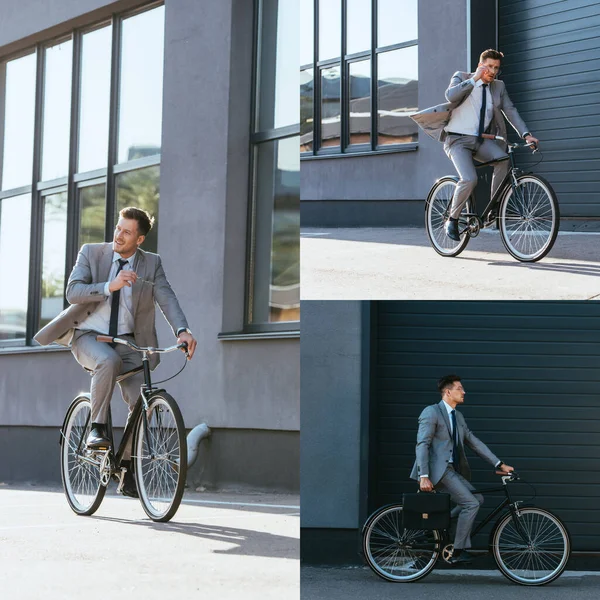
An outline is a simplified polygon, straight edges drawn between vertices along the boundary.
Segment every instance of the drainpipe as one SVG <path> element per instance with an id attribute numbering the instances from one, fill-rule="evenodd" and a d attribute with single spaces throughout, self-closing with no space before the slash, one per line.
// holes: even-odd
<path id="1" fill-rule="evenodd" d="M 191 430 L 187 437 L 188 468 L 190 468 L 196 461 L 200 444 L 203 439 L 208 437 L 211 435 L 211 431 L 206 423 L 201 423 Z"/>

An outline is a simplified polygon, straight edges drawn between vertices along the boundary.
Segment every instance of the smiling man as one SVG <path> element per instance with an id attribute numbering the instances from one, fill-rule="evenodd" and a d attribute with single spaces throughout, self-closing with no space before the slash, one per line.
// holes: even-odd
<path id="1" fill-rule="evenodd" d="M 141 354 L 123 345 L 102 343 L 95 339 L 98 334 L 123 337 L 141 346 L 158 346 L 155 322 L 155 305 L 159 306 L 177 338 L 178 343 L 187 342 L 190 360 L 194 354 L 196 343 L 175 295 L 165 275 L 159 255 L 143 251 L 140 247 L 155 221 L 146 211 L 129 206 L 120 211 L 112 243 L 83 244 L 65 290 L 70 306 L 37 333 L 34 339 L 44 345 L 55 342 L 71 346 L 73 355 L 81 365 L 92 373 L 91 391 L 92 425 L 86 444 L 91 448 L 105 448 L 109 443 L 106 427 L 109 406 L 117 376 L 130 371 L 137 371 L 119 383 L 124 401 L 128 404 L 130 413 L 136 403 L 144 374 L 136 370 L 142 365 Z M 137 497 L 133 474 L 128 467 L 124 481 L 123 494 Z M 150 367 L 154 370 L 160 359 L 154 353 L 150 358 Z M 124 461 L 129 460 L 131 448 L 126 448 L 123 457 Z"/>
<path id="2" fill-rule="evenodd" d="M 420 414 L 416 448 L 416 458 L 410 478 L 418 480 L 421 491 L 430 492 L 435 490 L 449 493 L 453 502 L 457 505 L 452 512 L 453 517 L 458 517 L 454 542 L 454 554 L 450 560 L 451 564 L 469 563 L 473 559 L 465 549 L 472 547 L 470 535 L 480 506 L 483 502 L 483 496 L 472 493 L 475 488 L 470 484 L 470 469 L 464 450 L 465 444 L 479 456 L 505 473 L 513 471 L 513 467 L 506 465 L 491 452 L 487 446 L 470 431 L 461 413 L 455 408 L 464 403 L 465 393 L 460 377 L 456 375 L 448 375 L 439 380 L 438 389 L 443 399 L 437 404 L 426 407 Z"/>

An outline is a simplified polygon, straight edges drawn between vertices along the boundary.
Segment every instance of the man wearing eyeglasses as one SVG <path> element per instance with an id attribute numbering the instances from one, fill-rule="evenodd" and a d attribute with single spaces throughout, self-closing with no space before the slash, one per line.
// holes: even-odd
<path id="1" fill-rule="evenodd" d="M 491 189 L 492 198 L 507 175 L 510 167 L 505 143 L 482 138 L 483 132 L 507 138 L 505 117 L 521 137 L 529 143 L 537 145 L 540 141 L 532 135 L 507 94 L 504 83 L 496 78 L 500 71 L 503 53 L 489 48 L 482 53 L 475 73 L 455 72 L 445 93 L 448 103 L 420 111 L 412 117 L 430 136 L 444 143 L 444 150 L 453 163 L 460 178 L 453 196 L 445 232 L 451 240 L 460 241 L 458 217 L 477 184 L 477 175 L 473 159 L 481 163 L 495 163 Z"/>

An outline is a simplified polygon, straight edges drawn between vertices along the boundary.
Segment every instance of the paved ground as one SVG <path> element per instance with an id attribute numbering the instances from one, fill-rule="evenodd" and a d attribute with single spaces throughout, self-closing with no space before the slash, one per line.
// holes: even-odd
<path id="1" fill-rule="evenodd" d="M 600 573 L 573 572 L 567 571 L 556 581 L 548 585 L 534 588 L 516 585 L 508 580 L 496 571 L 435 571 L 422 580 L 408 584 L 396 584 L 387 582 L 377 577 L 367 568 L 327 568 L 303 567 L 301 574 L 301 600 L 412 600 L 446 598 L 456 598 L 460 600 L 528 600 L 534 598 L 541 600 L 596 600 L 600 595 Z"/>
<path id="2" fill-rule="evenodd" d="M 68 600 L 75 598 L 146 600 L 176 598 L 218 598 L 222 600 L 299 599 L 299 500 L 297 496 L 202 493 L 185 493 L 184 503 L 170 523 L 160 524 L 149 521 L 138 500 L 107 494 L 98 512 L 93 517 L 78 517 L 69 509 L 61 489 L 0 486 L 0 597 L 13 600 Z"/>
<path id="3" fill-rule="evenodd" d="M 519 263 L 507 253 L 496 230 L 485 230 L 472 240 L 460 256 L 455 258 L 441 257 L 432 249 L 424 229 L 414 228 L 347 228 L 343 229 L 303 229 L 301 236 L 301 263 L 302 299 L 457 299 L 600 299 L 600 232 L 560 232 L 551 253 L 539 263 Z"/>

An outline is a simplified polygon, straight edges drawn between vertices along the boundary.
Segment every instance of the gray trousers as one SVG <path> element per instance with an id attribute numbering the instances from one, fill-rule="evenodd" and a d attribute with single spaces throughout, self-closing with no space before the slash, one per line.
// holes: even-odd
<path id="1" fill-rule="evenodd" d="M 508 156 L 494 140 L 485 139 L 481 141 L 475 136 L 460 136 L 448 134 L 444 144 L 444 150 L 452 161 L 460 179 L 455 190 L 450 211 L 450 217 L 458 219 L 463 208 L 477 184 L 477 174 L 473 159 L 480 162 L 499 161 L 494 166 L 491 190 L 492 197 L 503 181 L 510 168 Z"/>
<path id="2" fill-rule="evenodd" d="M 471 548 L 471 533 L 478 511 L 484 500 L 482 494 L 473 494 L 474 487 L 467 480 L 454 470 L 452 466 L 449 466 L 441 480 L 435 486 L 437 491 L 449 493 L 453 502 L 458 505 L 452 510 L 451 516 L 458 516 L 457 527 L 454 542 L 454 549 L 464 549 Z"/>
<path id="3" fill-rule="evenodd" d="M 91 391 L 92 423 L 107 423 L 108 411 L 117 376 L 142 365 L 141 354 L 123 345 L 117 345 L 113 349 L 109 344 L 96 341 L 97 332 L 87 331 L 76 331 L 72 343 L 72 352 L 79 364 L 92 372 Z M 139 396 L 140 387 L 144 379 L 142 371 L 118 383 L 120 388 L 123 399 L 128 405 L 130 414 Z M 125 450 L 123 458 L 127 460 L 130 455 L 131 447 Z M 127 340 L 135 341 L 132 336 L 120 336 Z"/>

